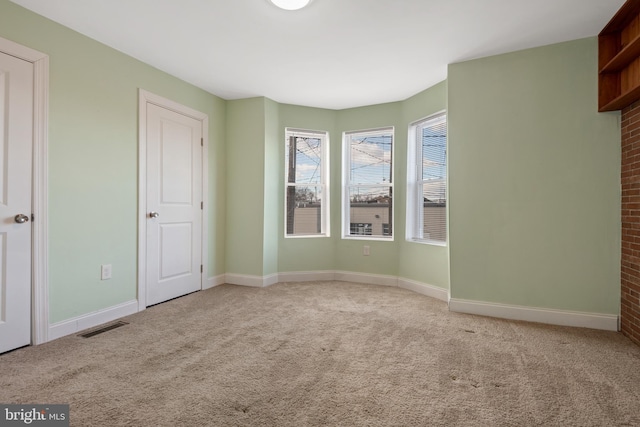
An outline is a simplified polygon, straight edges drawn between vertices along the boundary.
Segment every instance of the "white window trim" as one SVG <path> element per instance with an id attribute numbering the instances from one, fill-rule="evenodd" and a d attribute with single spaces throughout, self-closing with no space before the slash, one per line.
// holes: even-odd
<path id="1" fill-rule="evenodd" d="M 342 200 L 341 211 L 342 239 L 357 240 L 383 241 L 387 242 L 395 240 L 395 221 L 396 213 L 395 192 L 392 201 L 392 217 L 391 226 L 393 231 L 391 236 L 360 236 L 350 235 L 350 227 L 351 221 L 350 217 L 349 182 L 351 157 L 350 154 L 350 144 L 347 143 L 347 138 L 353 135 L 369 135 L 373 136 L 378 135 L 382 132 L 390 132 L 392 136 L 392 145 L 391 154 L 392 158 L 391 167 L 391 175 L 393 178 L 389 186 L 392 190 L 394 188 L 395 178 L 395 126 L 387 126 L 378 128 L 349 131 L 343 132 L 342 141 Z M 381 184 L 364 184 L 360 187 L 379 187 Z"/>
<path id="2" fill-rule="evenodd" d="M 288 185 L 286 171 L 284 175 L 284 202 L 283 209 L 284 235 L 285 239 L 294 239 L 325 238 L 330 237 L 330 177 L 329 172 L 330 136 L 328 131 L 312 130 L 289 127 L 285 127 L 285 141 L 289 133 L 293 133 L 297 136 L 305 136 L 313 138 L 322 138 L 321 151 L 321 184 L 300 184 L 296 183 L 296 186 L 305 186 L 322 187 L 321 218 L 321 232 L 318 234 L 301 234 L 287 235 L 287 191 Z"/>
<path id="3" fill-rule="evenodd" d="M 444 115 L 448 124 L 447 110 L 440 110 L 440 111 L 410 123 L 408 127 L 408 143 L 407 150 L 408 154 L 407 165 L 407 196 L 406 219 L 406 240 L 412 242 L 436 246 L 447 247 L 449 238 L 448 197 L 449 186 L 448 185 L 448 175 L 449 167 L 447 154 L 446 180 L 447 206 L 446 220 L 447 236 L 446 241 L 428 239 L 421 237 L 416 237 L 422 234 L 423 209 L 417 208 L 422 198 L 418 183 L 423 180 L 419 176 L 418 159 L 422 157 L 418 155 L 419 151 L 419 147 L 416 135 L 416 127 L 429 121 L 439 119 L 439 117 Z"/>

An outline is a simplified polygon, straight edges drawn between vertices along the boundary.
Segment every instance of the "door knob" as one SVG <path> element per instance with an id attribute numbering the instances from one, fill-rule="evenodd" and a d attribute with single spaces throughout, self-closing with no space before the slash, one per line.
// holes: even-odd
<path id="1" fill-rule="evenodd" d="M 159 213 L 154 211 L 153 211 L 149 213 L 149 217 L 151 218 L 155 218 L 159 217 Z"/>
<path id="2" fill-rule="evenodd" d="M 21 214 L 19 214 L 14 217 L 15 222 L 20 224 L 25 223 L 29 221 L 29 217 L 27 215 Z"/>

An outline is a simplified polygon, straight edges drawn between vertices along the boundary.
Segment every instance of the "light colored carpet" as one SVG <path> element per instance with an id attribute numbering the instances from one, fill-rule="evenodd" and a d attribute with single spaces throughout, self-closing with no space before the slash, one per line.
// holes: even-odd
<path id="1" fill-rule="evenodd" d="M 0 403 L 70 403 L 73 426 L 486 426 L 640 426 L 640 349 L 618 333 L 516 322 L 451 313 L 444 303 L 403 289 L 340 282 L 284 283 L 261 289 L 225 285 L 170 301 L 124 319 L 131 324 L 90 338 L 70 336 L 40 346 L 25 348 L 0 356 Z"/>

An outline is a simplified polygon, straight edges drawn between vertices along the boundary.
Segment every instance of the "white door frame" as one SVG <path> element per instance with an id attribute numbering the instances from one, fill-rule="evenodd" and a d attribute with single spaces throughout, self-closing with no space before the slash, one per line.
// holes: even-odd
<path id="1" fill-rule="evenodd" d="M 48 55 L 0 37 L 0 51 L 10 55 L 32 63 L 34 68 L 34 100 L 33 123 L 33 170 L 32 211 L 34 218 L 32 225 L 32 288 L 31 343 L 37 345 L 48 341 L 49 317 L 48 275 L 48 129 L 49 60 Z"/>
<path id="2" fill-rule="evenodd" d="M 192 118 L 202 122 L 203 151 L 202 156 L 202 199 L 203 203 L 202 218 L 202 242 L 201 261 L 203 268 L 201 284 L 204 289 L 208 275 L 207 261 L 208 257 L 208 125 L 208 116 L 203 113 L 139 88 L 139 169 L 138 216 L 138 289 L 137 293 L 138 303 L 138 311 L 146 310 L 146 258 L 146 241 L 147 213 L 146 203 L 147 185 L 146 173 L 147 145 L 146 133 L 147 123 L 147 104 L 153 104 Z"/>

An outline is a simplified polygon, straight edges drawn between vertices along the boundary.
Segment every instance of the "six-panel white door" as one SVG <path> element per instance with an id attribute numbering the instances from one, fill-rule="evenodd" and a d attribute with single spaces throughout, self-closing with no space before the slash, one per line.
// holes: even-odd
<path id="1" fill-rule="evenodd" d="M 0 353 L 30 344 L 31 340 L 31 249 L 32 236 L 31 217 L 32 195 L 33 99 L 33 67 L 31 63 L 0 52 Z"/>
<path id="2" fill-rule="evenodd" d="M 146 260 L 146 306 L 152 305 L 202 289 L 201 263 L 202 245 L 202 122 L 171 110 L 152 104 L 147 104 L 147 145 L 147 188 L 146 203 L 147 209 Z"/>

